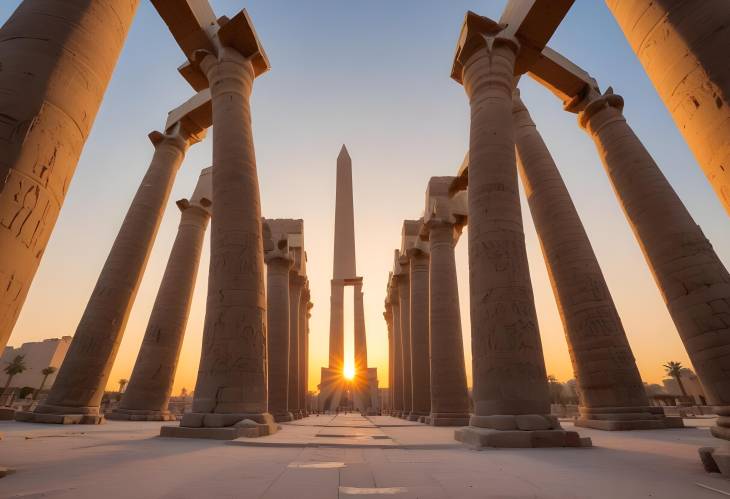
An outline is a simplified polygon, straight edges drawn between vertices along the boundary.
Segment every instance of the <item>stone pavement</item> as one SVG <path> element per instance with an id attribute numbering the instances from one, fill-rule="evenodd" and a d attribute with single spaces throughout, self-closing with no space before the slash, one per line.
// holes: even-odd
<path id="1" fill-rule="evenodd" d="M 707 486 L 730 494 L 730 481 L 704 472 L 695 450 L 714 441 L 708 432 L 713 420 L 686 420 L 687 429 L 614 432 L 581 429 L 581 433 L 594 439 L 593 449 L 504 449 L 476 452 L 454 444 L 452 428 L 436 428 L 389 417 L 313 416 L 282 426 L 282 431 L 257 441 L 279 439 L 280 445 L 262 445 L 250 448 L 220 441 L 159 438 L 160 422 L 111 421 L 101 426 L 53 426 L 1 421 L 0 465 L 16 469 L 16 473 L 0 479 L 0 498 L 173 498 L 287 498 L 306 499 L 395 497 L 429 499 L 460 498 L 628 498 L 643 497 L 708 499 L 725 497 Z M 284 437 L 292 439 L 293 445 L 282 445 Z M 562 423 L 566 429 L 572 429 L 571 423 Z M 372 439 L 373 445 L 362 444 Z"/>

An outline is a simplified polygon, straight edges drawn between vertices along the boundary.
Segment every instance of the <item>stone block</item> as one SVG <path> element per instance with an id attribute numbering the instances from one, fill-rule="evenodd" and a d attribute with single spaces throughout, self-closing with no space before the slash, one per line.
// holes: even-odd
<path id="1" fill-rule="evenodd" d="M 531 431 L 532 437 L 532 446 L 537 448 L 554 447 L 566 447 L 567 443 L 566 432 L 561 430 L 551 430 L 541 430 Z"/>
<path id="2" fill-rule="evenodd" d="M 715 447 L 701 447 L 698 451 L 701 461 L 706 472 L 711 473 L 720 473 L 720 470 L 718 466 L 713 457 L 713 453 L 715 452 Z"/>
<path id="3" fill-rule="evenodd" d="M 234 425 L 242 419 L 240 414 L 226 414 L 212 413 L 208 413 L 203 415 L 203 427 L 210 428 L 228 427 Z"/>
<path id="4" fill-rule="evenodd" d="M 715 463 L 721 474 L 726 477 L 730 477 L 730 446 L 724 446 L 715 449 L 711 456 Z"/>
<path id="5" fill-rule="evenodd" d="M 14 420 L 16 411 L 12 408 L 8 407 L 0 407 L 0 420 Z"/>
<path id="6" fill-rule="evenodd" d="M 715 425 L 710 428 L 712 436 L 721 439 L 726 440 L 730 440 L 730 428 L 723 427 Z"/>
<path id="7" fill-rule="evenodd" d="M 550 430 L 554 424 L 547 417 L 535 414 L 531 414 L 529 415 L 518 415 L 514 417 L 518 429 L 525 431 L 538 430 Z"/>
<path id="8" fill-rule="evenodd" d="M 473 415 L 470 419 L 470 425 L 473 426 L 485 428 L 490 428 L 498 430 L 517 430 L 518 428 L 515 416 L 511 415 L 495 415 L 485 416 Z"/>
<path id="9" fill-rule="evenodd" d="M 181 419 L 180 426 L 189 427 L 199 427 L 203 426 L 203 419 L 204 415 L 200 413 L 184 413 Z"/>
<path id="10" fill-rule="evenodd" d="M 179 426 L 162 426 L 160 430 L 160 437 L 185 438 L 194 438 L 220 440 L 232 440 L 239 437 L 239 429 L 234 427 L 216 428 L 206 428 L 202 427 L 194 428 Z"/>
<path id="11" fill-rule="evenodd" d="M 40 413 L 25 411 L 16 411 L 16 421 L 49 424 L 89 424 L 93 425 L 105 423 L 104 416 L 100 415 L 84 414 L 60 414 Z"/>

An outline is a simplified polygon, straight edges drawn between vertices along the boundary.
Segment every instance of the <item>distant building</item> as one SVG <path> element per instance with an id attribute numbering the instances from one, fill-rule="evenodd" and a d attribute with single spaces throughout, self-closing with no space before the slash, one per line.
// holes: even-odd
<path id="1" fill-rule="evenodd" d="M 4 386 L 7 380 L 7 376 L 4 372 L 4 368 L 18 355 L 24 355 L 25 364 L 27 368 L 24 372 L 15 376 L 11 383 L 11 387 L 20 388 L 27 386 L 35 388 L 39 387 L 44 377 L 42 370 L 48 367 L 54 367 L 59 368 L 65 357 L 72 339 L 69 335 L 59 338 L 46 339 L 42 341 L 24 343 L 18 348 L 7 346 L 4 350 L 0 362 L 0 388 Z M 53 384 L 57 376 L 57 372 L 48 376 L 43 390 L 49 389 Z"/>
<path id="2" fill-rule="evenodd" d="M 705 394 L 702 386 L 698 377 L 691 369 L 683 368 L 680 373 L 680 377 L 687 396 L 692 398 L 695 404 L 700 405 L 707 405 Z M 668 394 L 679 397 L 682 396 L 682 392 L 676 379 L 672 378 L 667 378 L 662 381 L 666 391 Z"/>

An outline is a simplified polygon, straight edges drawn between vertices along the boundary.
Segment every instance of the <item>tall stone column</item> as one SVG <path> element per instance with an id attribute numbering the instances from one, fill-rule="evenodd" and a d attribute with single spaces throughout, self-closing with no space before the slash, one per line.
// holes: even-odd
<path id="1" fill-rule="evenodd" d="M 590 242 L 567 189 L 550 153 L 516 90 L 514 97 L 513 112 L 518 166 L 564 328 L 580 397 L 580 416 L 576 425 L 607 430 L 654 429 L 683 426 L 681 418 L 665 418 L 660 407 L 651 408 L 624 329 Z"/>
<path id="2" fill-rule="evenodd" d="M 81 154 L 133 20 L 139 1 L 100 0 L 92 2 L 54 2 L 38 0 L 26 0 L 20 4 L 0 30 L 0 107 L 3 117 L 0 129 L 0 201 L 0 352 L 6 346 L 54 227 Z"/>
<path id="3" fill-rule="evenodd" d="M 399 417 L 403 412 L 403 379 L 402 356 L 401 328 L 400 325 L 400 302 L 398 294 L 398 285 L 394 276 L 389 284 L 389 293 L 391 305 L 391 321 L 393 329 L 394 358 L 393 367 L 393 376 L 394 380 L 393 387 L 393 415 Z"/>
<path id="4" fill-rule="evenodd" d="M 561 429 L 557 418 L 551 417 L 548 385 L 526 253 L 518 188 L 512 113 L 512 93 L 514 86 L 515 63 L 519 48 L 517 40 L 508 34 L 467 33 L 463 48 L 457 56 L 462 68 L 461 79 L 470 101 L 471 115 L 468 178 L 468 220 L 474 411 L 469 428 L 456 431 L 456 439 L 474 446 L 519 447 L 580 445 L 580 440 L 575 432 L 567 433 Z"/>
<path id="5" fill-rule="evenodd" d="M 593 92 L 584 100 L 570 104 L 566 109 L 579 112 L 579 123 L 593 139 L 619 202 L 641 248 L 710 403 L 715 406 L 720 417 L 712 432 L 718 438 L 730 439 L 730 380 L 726 374 L 730 369 L 730 329 L 727 322 L 727 314 L 730 309 L 730 276 L 705 236 L 622 114 L 623 99 L 609 91 L 603 95 Z"/>
<path id="6" fill-rule="evenodd" d="M 469 424 L 469 405 L 460 314 L 456 264 L 454 248 L 461 229 L 453 220 L 431 217 L 424 226 L 428 233 L 430 251 L 429 272 L 430 369 L 430 392 L 431 406 L 429 420 L 430 424 L 436 426 L 463 426 Z"/>
<path id="7" fill-rule="evenodd" d="M 175 177 L 189 146 L 199 141 L 201 136 L 189 134 L 177 123 L 168 133 L 153 132 L 149 135 L 155 149 L 151 163 L 133 200 L 111 249 L 76 331 L 71 345 L 47 399 L 31 413 L 18 413 L 18 420 L 46 423 L 99 423 L 104 418 L 99 413 L 99 407 L 117 351 L 163 215 Z"/>
<path id="8" fill-rule="evenodd" d="M 299 407 L 303 417 L 307 417 L 306 400 L 307 389 L 306 380 L 306 370 L 307 348 L 308 337 L 307 334 L 307 316 L 308 312 L 307 308 L 310 297 L 309 285 L 305 278 L 305 283 L 301 293 L 299 307 L 299 356 L 298 375 L 299 383 L 298 387 Z"/>
<path id="9" fill-rule="evenodd" d="M 288 249 L 282 250 L 277 248 L 266 253 L 265 260 L 267 267 L 267 309 L 268 335 L 267 339 L 268 355 L 268 387 L 269 411 L 277 422 L 290 421 L 294 418 L 288 406 L 290 342 L 290 282 L 289 277 L 293 262 Z"/>
<path id="10" fill-rule="evenodd" d="M 302 291 L 304 283 L 304 278 L 294 272 L 290 272 L 289 280 L 290 298 L 289 320 L 290 340 L 288 399 L 289 409 L 297 420 L 302 417 L 302 409 L 300 406 L 300 344 L 301 339 L 300 334 L 300 306 Z"/>
<path id="11" fill-rule="evenodd" d="M 329 353 L 329 368 L 339 373 L 343 372 L 344 364 L 344 283 L 339 279 L 332 279 L 331 284 L 331 295 L 330 330 Z"/>
<path id="12" fill-rule="evenodd" d="M 109 419 L 160 421 L 176 420 L 176 416 L 168 412 L 168 403 L 172 391 L 178 360 L 186 329 L 206 230 L 210 216 L 210 169 L 205 169 L 190 200 L 184 199 L 178 201 L 177 205 L 181 211 L 181 221 L 150 317 L 131 377 L 118 407 L 113 410 Z"/>
<path id="13" fill-rule="evenodd" d="M 416 421 L 423 417 L 429 416 L 431 411 L 430 364 L 429 340 L 430 336 L 429 323 L 429 256 L 425 243 L 419 243 L 414 247 L 408 250 L 410 269 L 410 320 L 411 342 L 412 402 L 411 412 L 408 419 L 412 421 Z"/>
<path id="14" fill-rule="evenodd" d="M 385 311 L 382 313 L 386 323 L 388 338 L 388 397 L 386 410 L 389 415 L 393 410 L 393 404 L 394 380 L 393 376 L 394 348 L 393 337 L 392 312 L 390 303 L 386 297 L 385 304 Z"/>
<path id="15" fill-rule="evenodd" d="M 361 281 L 353 286 L 353 296 L 354 306 L 353 310 L 354 328 L 354 358 L 355 376 L 353 385 L 356 396 L 356 408 L 361 409 L 366 415 L 372 408 L 371 391 L 368 367 L 367 345 L 366 334 L 364 304 L 364 295 L 362 291 L 362 283 Z"/>
<path id="16" fill-rule="evenodd" d="M 704 0 L 700 2 L 689 2 L 682 0 L 605 0 L 608 6 L 695 156 L 728 213 L 730 209 L 730 71 L 727 53 L 730 42 L 730 11 L 726 0 Z"/>
<path id="17" fill-rule="evenodd" d="M 220 47 L 217 55 L 207 54 L 199 63 L 211 89 L 214 128 L 213 159 L 213 210 L 211 230 L 211 260 L 203 344 L 192 412 L 184 415 L 179 428 L 163 429 L 162 436 L 181 436 L 235 438 L 239 433 L 238 423 L 249 418 L 262 426 L 256 429 L 262 434 L 277 431 L 272 416 L 268 413 L 266 323 L 263 246 L 259 189 L 253 141 L 249 98 L 252 90 L 255 73 L 251 60 L 231 47 Z"/>
<path id="18" fill-rule="evenodd" d="M 400 323 L 402 371 L 403 395 L 403 412 L 402 417 L 407 418 L 410 414 L 412 410 L 412 383 L 411 360 L 410 304 L 410 280 L 408 259 L 404 254 L 399 259 L 401 270 L 401 274 L 395 276 L 397 281 L 399 302 Z"/>
<path id="19" fill-rule="evenodd" d="M 305 342 L 304 344 L 305 350 L 304 381 L 305 407 L 308 411 L 312 407 L 309 395 L 309 355 L 309 344 L 311 309 L 315 306 L 311 301 L 306 304 Z"/>

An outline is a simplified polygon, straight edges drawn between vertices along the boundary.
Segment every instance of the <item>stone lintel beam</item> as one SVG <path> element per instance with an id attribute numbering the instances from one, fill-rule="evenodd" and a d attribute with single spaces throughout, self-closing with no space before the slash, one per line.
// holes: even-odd
<path id="1" fill-rule="evenodd" d="M 429 180 L 426 193 L 426 203 L 423 218 L 420 225 L 420 239 L 428 240 L 428 223 L 433 219 L 438 219 L 451 222 L 457 227 L 461 227 L 467 223 L 468 205 L 467 191 L 463 190 L 459 190 L 454 193 L 452 187 L 458 177 L 445 176 L 443 177 L 433 177 Z"/>
<path id="2" fill-rule="evenodd" d="M 210 89 L 203 89 L 180 106 L 174 109 L 169 112 L 165 126 L 165 131 L 172 129 L 175 125 L 179 123 L 182 129 L 188 134 L 204 137 L 208 128 L 212 127 L 212 107 Z"/>
<path id="3" fill-rule="evenodd" d="M 551 48 L 545 47 L 540 55 L 528 72 L 531 77 L 558 97 L 563 103 L 566 109 L 572 112 L 578 112 L 580 109 L 574 109 L 576 104 L 581 101 L 589 94 L 594 91 L 598 93 L 599 89 L 597 82 L 590 74 Z"/>
<path id="4" fill-rule="evenodd" d="M 176 204 L 181 211 L 183 211 L 192 206 L 201 208 L 210 215 L 212 213 L 211 209 L 212 203 L 212 167 L 207 167 L 202 170 L 194 191 L 190 199 L 182 199 L 177 201 Z"/>
<path id="5" fill-rule="evenodd" d="M 402 234 L 400 254 L 401 262 L 405 260 L 407 266 L 407 261 L 410 256 L 409 252 L 415 245 L 419 237 L 422 223 L 422 219 L 417 220 L 404 220 L 402 227 Z"/>
<path id="6" fill-rule="evenodd" d="M 486 44 L 486 38 L 493 37 L 498 35 L 510 38 L 514 37 L 520 44 L 521 49 L 515 64 L 515 75 L 524 74 L 537 58 L 573 4 L 575 0 L 510 0 L 498 22 L 470 11 L 466 14 L 455 53 L 451 76 L 455 81 L 462 83 L 463 65 L 470 56 Z"/>
<path id="7" fill-rule="evenodd" d="M 248 14 L 245 9 L 238 12 L 233 18 L 221 17 L 217 19 L 207 0 L 152 0 L 153 4 L 187 58 L 187 62 L 177 69 L 180 73 L 197 92 L 208 87 L 208 81 L 199 66 L 198 53 L 218 53 L 223 46 L 232 48 L 251 60 L 256 77 L 271 69 L 269 61 Z"/>

